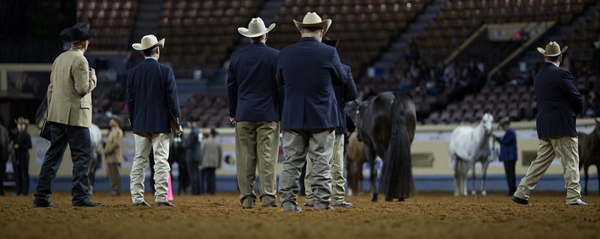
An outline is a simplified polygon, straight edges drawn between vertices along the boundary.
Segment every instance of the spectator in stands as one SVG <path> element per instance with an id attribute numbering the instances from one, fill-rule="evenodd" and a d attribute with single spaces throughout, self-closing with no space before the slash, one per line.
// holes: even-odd
<path id="1" fill-rule="evenodd" d="M 404 76 L 400 78 L 400 85 L 399 90 L 406 93 L 416 88 L 416 83 L 412 76 L 412 74 L 408 71 L 406 72 L 405 72 Z"/>
<path id="2" fill-rule="evenodd" d="M 538 156 L 531 164 L 526 174 L 512 198 L 514 202 L 521 204 L 529 204 L 528 198 L 532 190 L 537 184 L 556 156 L 560 159 L 563 167 L 565 186 L 567 192 L 566 205 L 588 205 L 581 200 L 578 149 L 577 132 L 575 127 L 577 115 L 581 114 L 583 106 L 582 97 L 576 88 L 572 74 L 568 71 L 559 67 L 562 60 L 562 55 L 567 49 L 566 45 L 562 50 L 557 42 L 551 42 L 544 48 L 537 49 L 543 55 L 546 62 L 535 78 L 534 87 L 538 110 L 537 123 L 537 131 L 540 142 L 538 148 Z"/>
<path id="3" fill-rule="evenodd" d="M 344 145 L 345 140 L 344 138 L 348 131 L 346 127 L 347 123 L 347 114 L 346 103 L 356 99 L 357 93 L 356 86 L 352 74 L 351 68 L 347 65 L 343 64 L 347 76 L 345 84 L 341 86 L 334 86 L 334 88 L 337 104 L 339 126 L 335 128 L 335 141 L 332 159 L 330 163 L 331 167 L 332 181 L 332 206 L 349 207 L 353 205 L 345 200 L 345 195 L 346 180 L 344 177 L 345 161 Z M 312 179 L 312 165 L 311 160 L 307 160 L 306 166 L 305 185 L 311 185 Z M 311 187 L 305 187 L 306 198 L 304 206 L 313 206 L 313 192 Z M 340 40 L 330 40 L 328 37 L 324 37 L 322 42 L 335 48 Z"/>
<path id="4" fill-rule="evenodd" d="M 499 86 L 504 86 L 509 80 L 508 76 L 507 76 L 503 70 L 498 70 L 494 75 L 492 78 L 491 82 L 492 86 L 496 87 Z"/>
<path id="5" fill-rule="evenodd" d="M 361 92 L 362 94 L 361 101 L 364 101 L 370 98 L 371 97 L 375 96 L 379 93 L 377 93 L 371 89 L 372 88 L 368 85 L 365 85 L 364 90 L 365 91 Z"/>
<path id="6" fill-rule="evenodd" d="M 212 128 L 210 136 L 208 131 L 203 132 L 204 139 L 202 144 L 201 153 L 202 180 L 201 181 L 207 185 L 206 192 L 211 195 L 214 195 L 216 191 L 216 177 L 215 170 L 222 167 L 222 147 L 220 143 L 216 139 L 217 132 Z M 205 185 L 200 185 L 203 187 Z"/>
<path id="7" fill-rule="evenodd" d="M 201 157 L 201 150 L 202 136 L 196 123 L 200 120 L 196 117 L 190 117 L 187 123 L 190 130 L 187 137 L 185 141 L 186 155 L 186 161 L 188 173 L 190 180 L 192 195 L 199 195 L 202 193 L 200 180 L 199 165 Z"/>
<path id="8" fill-rule="evenodd" d="M 460 76 L 457 80 L 457 88 L 462 89 L 466 89 L 471 84 L 473 80 L 470 73 L 469 68 L 465 67 L 465 69 L 464 67 Z"/>
<path id="9" fill-rule="evenodd" d="M 516 189 L 516 184 L 515 167 L 517 159 L 517 139 L 516 134 L 514 128 L 511 128 L 509 118 L 505 117 L 499 121 L 499 128 L 502 128 L 506 133 L 501 137 L 496 136 L 498 135 L 493 134 L 494 139 L 500 143 L 500 153 L 499 160 L 504 163 L 505 172 L 509 190 L 507 196 L 511 196 L 515 193 Z"/>
<path id="10" fill-rule="evenodd" d="M 27 128 L 29 124 L 29 120 L 23 117 L 19 117 L 16 121 L 18 131 L 14 138 L 13 147 L 15 151 L 15 160 L 13 166 L 14 171 L 15 175 L 15 180 L 16 196 L 27 196 L 29 188 L 29 164 L 30 158 L 29 151 L 32 147 L 32 143 L 30 135 L 27 131 Z"/>
<path id="11" fill-rule="evenodd" d="M 111 186 L 111 191 L 110 196 L 119 196 L 121 191 L 120 186 L 120 177 L 119 168 L 123 161 L 123 133 L 122 129 L 123 125 L 123 120 L 120 116 L 114 115 L 109 123 L 110 127 L 111 127 L 107 137 L 107 141 L 104 150 L 105 155 L 105 159 L 107 166 L 107 172 Z"/>
<path id="12" fill-rule="evenodd" d="M 240 201 L 243 209 L 252 209 L 256 200 L 254 189 L 257 167 L 260 176 L 259 187 L 261 203 L 262 207 L 277 207 L 276 170 L 279 146 L 281 104 L 275 75 L 276 75 L 279 51 L 266 45 L 270 31 L 276 27 L 274 23 L 267 28 L 261 18 L 253 18 L 247 28 L 238 28 L 238 32 L 243 36 L 249 38 L 250 45 L 244 49 L 234 52 L 231 57 L 228 78 L 228 100 L 231 123 L 235 124 L 236 142 L 236 155 L 237 179 L 240 192 Z"/>
<path id="13" fill-rule="evenodd" d="M 180 110 L 176 84 L 172 69 L 158 62 L 161 53 L 160 48 L 164 48 L 164 38 L 160 41 L 153 35 L 146 35 L 141 39 L 141 43 L 136 43 L 131 46 L 140 52 L 146 59 L 128 71 L 126 93 L 128 111 L 131 124 L 133 129 L 136 151 L 130 175 L 131 180 L 130 187 L 133 204 L 137 206 L 149 207 L 150 206 L 144 199 L 144 190 L 145 170 L 150 152 L 153 151 L 154 158 L 155 200 L 157 206 L 164 206 L 173 207 L 174 205 L 167 200 L 168 176 L 170 169 L 168 160 L 170 135 L 171 131 L 178 136 L 182 131 Z"/>
<path id="14" fill-rule="evenodd" d="M 436 72 L 434 69 L 430 69 L 428 73 L 428 75 L 424 80 L 425 85 L 425 89 L 427 94 L 436 96 L 439 95 L 441 89 L 440 88 L 439 82 L 436 76 Z"/>
<path id="15" fill-rule="evenodd" d="M 6 168 L 6 163 L 8 162 L 9 154 L 10 135 L 8 129 L 4 126 L 4 122 L 2 117 L 0 115 L 0 196 L 4 196 L 4 179 Z"/>
<path id="16" fill-rule="evenodd" d="M 89 39 L 96 36 L 96 31 L 89 31 L 85 23 L 80 23 L 61 31 L 60 37 L 63 42 L 70 44 L 71 48 L 57 57 L 53 64 L 50 82 L 47 93 L 48 106 L 47 115 L 47 121 L 50 125 L 51 137 L 51 144 L 46 153 L 40 172 L 33 207 L 56 207 L 50 200 L 52 182 L 62 161 L 63 155 L 67 145 L 70 147 L 73 164 L 73 172 L 72 205 L 78 207 L 83 206 L 87 207 L 102 206 L 102 203 L 93 203 L 88 196 L 89 182 L 87 174 L 92 158 L 92 151 L 90 134 L 91 120 L 91 109 L 92 103 L 91 92 L 96 88 L 97 80 L 95 70 L 90 68 L 87 60 L 84 55 L 90 43 Z"/>
<path id="17" fill-rule="evenodd" d="M 408 47 L 406 48 L 405 55 L 405 60 L 410 64 L 417 63 L 420 59 L 419 49 L 417 44 L 414 38 L 409 38 L 408 41 Z"/>
<path id="18" fill-rule="evenodd" d="M 596 38 L 592 44 L 593 50 L 592 69 L 595 73 L 595 74 L 600 75 L 600 28 L 596 30 Z"/>
<path id="19" fill-rule="evenodd" d="M 339 125 L 336 102 L 333 85 L 343 85 L 346 77 L 346 72 L 343 67 L 336 49 L 321 43 L 322 37 L 327 33 L 332 21 L 328 19 L 323 21 L 315 12 L 308 12 L 302 22 L 293 20 L 302 36 L 298 43 L 287 47 L 280 51 L 277 75 L 277 82 L 284 90 L 282 119 L 281 127 L 283 131 L 283 146 L 286 157 L 280 179 L 281 200 L 284 211 L 290 211 L 297 212 L 301 210 L 297 205 L 298 180 L 302 166 L 306 163 L 307 154 L 312 160 L 312 187 L 314 195 L 314 209 L 333 209 L 329 207 L 331 194 L 331 167 L 329 163 L 332 158 L 335 139 L 334 128 Z"/>

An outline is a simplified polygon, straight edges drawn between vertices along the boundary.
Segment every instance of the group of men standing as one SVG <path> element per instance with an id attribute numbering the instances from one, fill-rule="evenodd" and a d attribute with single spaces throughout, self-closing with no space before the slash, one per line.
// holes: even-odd
<path id="1" fill-rule="evenodd" d="M 261 18 L 253 18 L 247 28 L 237 28 L 240 34 L 251 39 L 249 46 L 232 54 L 230 62 L 228 82 L 228 98 L 231 121 L 235 125 L 238 184 L 241 192 L 240 199 L 243 209 L 252 209 L 257 199 L 253 190 L 257 166 L 260 176 L 260 198 L 262 207 L 277 207 L 276 198 L 276 168 L 281 129 L 283 129 L 283 146 L 285 157 L 280 182 L 281 201 L 284 211 L 301 211 L 296 199 L 298 191 L 298 179 L 304 165 L 308 163 L 307 172 L 311 179 L 306 187 L 311 196 L 305 205 L 320 209 L 331 209 L 332 185 L 332 173 L 335 180 L 333 189 L 337 194 L 333 206 L 352 206 L 344 200 L 343 156 L 345 125 L 346 118 L 344 109 L 345 102 L 356 99 L 356 87 L 349 67 L 342 65 L 336 49 L 323 43 L 323 38 L 332 23 L 330 19 L 322 20 L 315 12 L 308 12 L 302 22 L 293 20 L 302 37 L 297 43 L 287 47 L 280 51 L 266 46 L 269 32 L 274 29 L 275 23 L 267 28 Z"/>

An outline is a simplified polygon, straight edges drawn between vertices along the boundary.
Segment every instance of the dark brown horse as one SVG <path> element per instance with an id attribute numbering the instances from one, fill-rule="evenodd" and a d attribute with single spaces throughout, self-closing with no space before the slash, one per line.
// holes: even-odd
<path id="1" fill-rule="evenodd" d="M 414 191 L 414 186 L 412 174 L 410 149 L 414 136 L 416 125 L 416 115 L 414 103 L 406 94 L 398 92 L 384 92 L 365 101 L 360 103 L 358 107 L 357 126 L 359 129 L 359 140 L 364 141 L 363 150 L 368 160 L 370 167 L 370 173 L 371 186 L 373 193 L 372 201 L 376 203 L 378 194 L 376 185 L 377 171 L 375 167 L 376 155 L 380 156 L 383 160 L 382 175 L 379 187 L 379 191 L 385 194 L 386 201 L 390 201 L 397 197 L 401 201 L 411 196 Z"/>
<path id="2" fill-rule="evenodd" d="M 579 154 L 579 169 L 583 168 L 585 177 L 584 195 L 588 195 L 588 181 L 589 177 L 588 172 L 590 165 L 595 165 L 598 171 L 600 164 L 600 122 L 594 118 L 596 125 L 594 131 L 589 134 L 582 133 L 578 133 L 578 138 L 579 144 L 578 148 Z M 600 176 L 597 178 L 600 184 Z M 600 185 L 599 186 L 599 192 L 600 190 Z"/>

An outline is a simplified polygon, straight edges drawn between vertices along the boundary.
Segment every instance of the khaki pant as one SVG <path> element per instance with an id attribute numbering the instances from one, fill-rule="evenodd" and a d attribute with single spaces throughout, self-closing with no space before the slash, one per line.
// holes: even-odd
<path id="1" fill-rule="evenodd" d="M 332 181 L 332 201 L 333 205 L 338 205 L 344 202 L 345 198 L 345 188 L 346 180 L 344 176 L 344 134 L 336 134 L 335 139 L 335 143 L 333 149 L 333 155 L 332 159 L 330 163 L 331 167 Z M 312 161 L 309 157 L 306 164 L 306 172 L 304 182 L 305 186 L 306 202 L 308 204 L 312 204 L 313 198 L 313 193 L 311 188 L 312 176 Z"/>
<path id="2" fill-rule="evenodd" d="M 283 166 L 283 171 L 280 177 L 280 184 L 281 200 L 283 208 L 287 210 L 297 207 L 298 179 L 301 173 L 301 169 L 305 165 L 307 157 L 312 159 L 312 181 L 310 185 L 313 192 L 313 205 L 318 209 L 327 208 L 331 200 L 331 167 L 330 163 L 332 156 L 335 139 L 334 132 L 327 130 L 323 131 L 305 130 L 285 130 L 283 134 L 283 146 L 286 157 Z"/>
<path id="3" fill-rule="evenodd" d="M 259 177 L 259 188 L 261 203 L 264 206 L 276 204 L 276 168 L 279 151 L 279 138 L 280 127 L 279 122 L 237 122 L 235 127 L 236 137 L 236 161 L 238 185 L 240 192 L 240 200 L 243 206 L 248 207 L 253 206 L 256 199 L 254 188 L 256 177 L 256 170 L 258 167 Z"/>
<path id="4" fill-rule="evenodd" d="M 576 203 L 581 197 L 580 192 L 580 186 L 579 182 L 580 178 L 578 166 L 579 166 L 578 147 L 578 137 L 561 137 L 561 138 L 545 140 L 540 140 L 537 152 L 537 157 L 531 164 L 527 172 L 526 176 L 522 179 L 514 196 L 523 199 L 528 200 L 531 192 L 549 167 L 556 155 L 560 159 L 564 172 L 565 187 L 567 191 L 567 195 L 566 204 Z"/>
<path id="5" fill-rule="evenodd" d="M 120 180 L 119 167 L 119 163 L 108 163 L 107 166 L 107 174 L 108 174 L 111 186 L 111 190 L 113 194 L 120 194 Z"/>
<path id="6" fill-rule="evenodd" d="M 169 150 L 169 141 L 170 133 L 161 133 L 159 134 L 134 134 L 135 146 L 136 151 L 130 175 L 131 181 L 130 185 L 133 203 L 140 203 L 144 201 L 144 192 L 145 168 L 148 164 L 150 150 L 153 149 L 155 165 L 154 163 L 155 199 L 156 202 L 167 202 L 168 174 L 170 170 L 170 166 L 168 162 Z"/>

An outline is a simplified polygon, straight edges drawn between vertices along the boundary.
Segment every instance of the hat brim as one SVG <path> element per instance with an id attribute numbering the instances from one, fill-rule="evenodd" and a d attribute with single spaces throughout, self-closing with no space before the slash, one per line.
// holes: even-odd
<path id="1" fill-rule="evenodd" d="M 539 47 L 537 48 L 538 52 L 545 56 L 549 57 L 558 56 L 564 53 L 568 48 L 568 46 L 564 46 L 561 50 L 561 52 L 560 53 L 550 54 L 546 54 L 546 52 L 544 48 Z"/>
<path id="2" fill-rule="evenodd" d="M 250 38 L 258 37 L 264 35 L 268 33 L 275 28 L 276 24 L 274 23 L 272 23 L 269 27 L 264 30 L 266 31 L 255 33 L 250 33 L 249 29 L 248 28 L 240 27 L 239 26 L 238 31 L 242 36 Z"/>
<path id="3" fill-rule="evenodd" d="M 317 23 L 305 24 L 299 21 L 295 20 L 293 20 L 296 26 L 299 31 L 302 31 L 303 28 L 308 27 L 318 27 L 323 29 L 324 31 L 323 35 L 325 35 L 330 27 L 332 23 L 332 20 L 330 19 L 326 19 L 321 22 Z"/>
<path id="4" fill-rule="evenodd" d="M 136 50 L 141 51 L 146 50 L 152 48 L 156 46 L 159 46 L 160 48 L 164 48 L 165 38 L 162 39 L 156 43 L 152 45 L 148 46 L 144 46 L 140 43 L 136 43 L 132 44 L 132 47 Z"/>
<path id="5" fill-rule="evenodd" d="M 97 33 L 96 30 L 89 30 L 88 34 L 80 39 L 71 39 L 71 35 L 70 31 L 73 29 L 70 27 L 62 30 L 60 34 L 60 39 L 65 43 L 69 43 L 69 44 L 82 41 L 87 40 L 91 38 L 95 38 L 97 37 Z"/>

